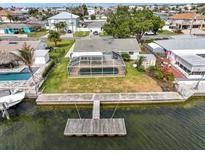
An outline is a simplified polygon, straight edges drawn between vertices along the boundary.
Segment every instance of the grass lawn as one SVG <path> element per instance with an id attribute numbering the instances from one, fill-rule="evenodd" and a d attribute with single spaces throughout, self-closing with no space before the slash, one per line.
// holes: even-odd
<path id="1" fill-rule="evenodd" d="M 37 38 L 45 35 L 49 32 L 46 30 L 40 30 L 42 31 L 32 32 L 28 33 L 28 37 L 34 37 Z"/>
<path id="2" fill-rule="evenodd" d="M 86 31 L 77 31 L 72 35 L 75 37 L 84 37 L 88 36 L 90 32 Z"/>
<path id="3" fill-rule="evenodd" d="M 165 30 L 160 30 L 160 32 L 159 30 L 157 34 L 162 35 L 178 35 L 176 33 L 171 31 Z"/>
<path id="4" fill-rule="evenodd" d="M 108 36 L 110 35 L 105 32 L 101 32 L 100 31 L 99 36 L 103 37 L 104 36 Z"/>
<path id="5" fill-rule="evenodd" d="M 115 77 L 93 78 L 70 78 L 68 77 L 67 68 L 69 60 L 67 58 L 63 58 L 66 52 L 59 52 L 63 50 L 61 49 L 66 49 L 67 52 L 72 45 L 73 41 L 64 41 L 60 43 L 59 42 L 58 48 L 59 47 L 55 52 L 51 53 L 51 57 L 55 58 L 59 57 L 59 63 L 50 74 L 49 74 L 47 79 L 42 87 L 43 88 L 45 93 L 71 92 L 75 93 L 76 92 L 83 92 L 81 93 L 90 92 L 136 92 L 157 91 L 161 91 L 161 89 L 155 80 L 154 80 L 145 74 L 146 73 L 139 72 L 133 68 L 131 63 L 127 63 L 126 69 L 127 73 L 126 77 Z M 48 41 L 48 45 L 52 46 L 52 43 Z"/>
<path id="6" fill-rule="evenodd" d="M 74 42 L 74 40 L 63 40 L 57 43 L 57 48 L 50 52 L 49 55 L 50 53 L 50 58 L 54 59 L 54 60 L 58 59 L 59 60 L 65 56 L 65 55 L 73 44 Z M 47 43 L 48 48 L 49 47 L 54 47 L 54 43 L 49 41 Z"/>

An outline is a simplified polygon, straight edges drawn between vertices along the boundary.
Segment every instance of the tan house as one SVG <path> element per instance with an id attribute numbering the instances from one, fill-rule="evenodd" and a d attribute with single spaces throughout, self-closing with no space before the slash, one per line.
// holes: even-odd
<path id="1" fill-rule="evenodd" d="M 200 29 L 205 28 L 205 17 L 204 15 L 200 15 L 195 13 L 179 13 L 181 14 L 177 14 L 168 18 L 169 27 L 172 29 L 188 29 L 192 27 L 194 28 L 198 28 Z"/>

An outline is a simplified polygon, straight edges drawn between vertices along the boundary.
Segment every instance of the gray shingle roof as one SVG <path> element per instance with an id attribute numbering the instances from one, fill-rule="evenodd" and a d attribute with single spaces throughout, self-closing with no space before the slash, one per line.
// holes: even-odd
<path id="1" fill-rule="evenodd" d="M 66 12 L 62 12 L 58 14 L 47 19 L 50 19 L 48 20 L 55 19 L 71 19 L 71 13 Z M 79 16 L 72 14 L 72 18 L 75 19 L 73 18 L 78 18 Z"/>
<path id="2" fill-rule="evenodd" d="M 94 21 L 92 22 L 87 22 L 85 23 L 87 28 L 101 28 L 105 23 L 105 21 Z"/>
<path id="3" fill-rule="evenodd" d="M 76 41 L 73 52 L 109 52 L 114 51 L 118 52 L 135 51 L 139 51 L 140 49 L 139 45 L 136 39 L 89 39 L 85 40 L 76 40 Z"/>
<path id="4" fill-rule="evenodd" d="M 191 49 L 189 50 L 194 49 L 205 49 L 205 39 L 203 38 L 195 38 L 191 39 L 175 39 L 163 40 L 155 41 L 155 43 L 156 43 L 167 50 L 182 50 Z"/>

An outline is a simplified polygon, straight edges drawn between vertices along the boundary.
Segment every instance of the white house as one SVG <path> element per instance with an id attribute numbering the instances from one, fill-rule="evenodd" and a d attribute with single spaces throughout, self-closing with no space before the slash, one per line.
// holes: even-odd
<path id="1" fill-rule="evenodd" d="M 35 58 L 34 61 L 35 64 L 46 64 L 49 60 L 49 50 L 35 50 L 34 55 Z"/>
<path id="2" fill-rule="evenodd" d="M 167 57 L 170 61 L 172 65 L 173 65 L 189 79 L 200 79 L 204 77 L 205 73 L 205 39 L 203 38 L 189 38 L 185 39 L 175 39 L 165 40 L 155 41 L 155 43 L 156 43 L 164 49 L 167 55 Z"/>
<path id="3" fill-rule="evenodd" d="M 70 76 L 74 77 L 91 76 L 124 76 L 126 73 L 125 64 L 122 57 L 121 56 L 122 53 L 126 53 L 130 54 L 131 58 L 131 59 L 135 59 L 138 57 L 140 49 L 136 39 L 85 39 L 81 40 L 76 40 L 73 50 L 70 54 L 70 62 L 68 68 L 69 77 Z"/>
<path id="4" fill-rule="evenodd" d="M 62 12 L 58 14 L 49 18 L 48 19 L 48 24 L 47 29 L 51 30 L 55 30 L 56 29 L 55 27 L 55 23 L 64 22 L 67 24 L 66 30 L 71 30 L 73 32 L 77 31 L 77 29 L 79 26 L 80 19 L 79 16 L 72 14 L 68 12 Z"/>

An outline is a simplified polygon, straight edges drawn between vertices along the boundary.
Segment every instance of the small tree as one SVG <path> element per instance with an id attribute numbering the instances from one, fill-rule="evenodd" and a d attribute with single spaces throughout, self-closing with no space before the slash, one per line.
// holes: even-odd
<path id="1" fill-rule="evenodd" d="M 57 22 L 59 23 L 55 23 L 54 26 L 56 27 L 57 31 L 61 31 L 61 30 L 65 31 L 65 29 L 67 26 L 66 22 Z"/>
<path id="2" fill-rule="evenodd" d="M 50 31 L 48 36 L 48 40 L 52 42 L 54 42 L 55 46 L 57 46 L 57 42 L 61 41 L 60 37 L 60 33 L 55 31 Z"/>
<path id="3" fill-rule="evenodd" d="M 138 71 L 141 67 L 145 58 L 146 57 L 140 56 L 136 63 L 137 65 L 137 66 Z"/>
<path id="4" fill-rule="evenodd" d="M 6 16 L 10 22 L 11 24 L 11 22 L 14 18 L 14 16 L 10 14 L 6 14 L 8 15 Z"/>
<path id="5" fill-rule="evenodd" d="M 19 55 L 18 56 L 23 63 L 27 66 L 33 78 L 33 71 L 31 65 L 32 67 L 33 61 L 34 49 L 30 47 L 30 46 L 25 43 L 24 44 L 22 48 L 17 51 L 19 51 Z"/>
<path id="6" fill-rule="evenodd" d="M 96 18 L 96 16 L 95 15 L 91 15 L 91 20 L 95 20 Z"/>

